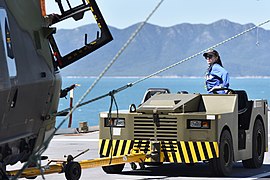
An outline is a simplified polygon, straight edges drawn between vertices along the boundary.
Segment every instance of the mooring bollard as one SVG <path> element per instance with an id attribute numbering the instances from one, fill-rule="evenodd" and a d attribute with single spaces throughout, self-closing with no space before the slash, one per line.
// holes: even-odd
<path id="1" fill-rule="evenodd" d="M 88 132 L 88 126 L 87 122 L 80 122 L 79 125 L 79 132 L 84 132 L 82 133 Z"/>

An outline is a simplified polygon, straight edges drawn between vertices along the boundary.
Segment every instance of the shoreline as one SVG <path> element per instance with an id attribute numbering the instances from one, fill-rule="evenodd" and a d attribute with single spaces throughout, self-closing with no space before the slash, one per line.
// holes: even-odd
<path id="1" fill-rule="evenodd" d="M 202 76 L 154 76 L 150 78 L 162 78 L 175 79 L 179 78 L 196 79 L 205 78 Z M 233 76 L 229 78 L 236 79 L 270 79 L 270 76 Z M 102 78 L 113 78 L 117 79 L 126 78 L 132 78 L 136 79 L 140 78 L 144 78 L 146 76 L 105 76 Z M 62 78 L 72 79 L 73 78 L 96 78 L 99 76 L 62 76 Z"/>

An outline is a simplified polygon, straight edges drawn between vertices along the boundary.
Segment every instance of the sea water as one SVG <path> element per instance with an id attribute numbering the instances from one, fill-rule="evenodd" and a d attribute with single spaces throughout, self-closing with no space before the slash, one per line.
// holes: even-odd
<path id="1" fill-rule="evenodd" d="M 118 109 L 128 109 L 130 104 L 135 104 L 137 107 L 141 102 L 143 97 L 148 88 L 168 88 L 172 93 L 176 93 L 180 91 L 187 91 L 190 93 L 206 93 L 204 78 L 184 78 L 174 77 L 172 78 L 157 77 L 153 78 L 150 78 L 139 83 L 120 92 L 114 95 Z M 77 108 L 72 115 L 72 127 L 74 128 L 78 127 L 80 122 L 87 122 L 88 126 L 95 126 L 99 124 L 99 112 L 109 111 L 111 103 L 111 97 L 106 97 L 78 108 Z M 265 99 L 270 100 L 270 78 L 255 78 L 230 78 L 230 89 L 245 90 L 248 94 L 249 99 Z M 89 94 L 88 94 L 83 102 L 87 101 L 105 94 L 109 93 L 109 92 L 141 79 L 142 78 L 134 78 L 126 77 L 116 78 L 118 77 L 110 78 L 106 77 L 101 79 Z M 77 103 L 81 97 L 97 78 L 93 77 L 63 77 L 63 83 L 62 87 L 63 89 L 73 84 L 79 84 L 79 86 L 75 88 L 74 92 L 73 105 Z M 60 111 L 69 107 L 70 103 L 69 94 L 66 99 L 62 98 L 60 101 L 58 110 Z M 69 119 L 68 117 L 57 117 L 57 125 L 66 118 L 65 122 L 61 128 L 67 128 Z M 115 104 L 113 106 L 113 110 L 117 110 Z"/>

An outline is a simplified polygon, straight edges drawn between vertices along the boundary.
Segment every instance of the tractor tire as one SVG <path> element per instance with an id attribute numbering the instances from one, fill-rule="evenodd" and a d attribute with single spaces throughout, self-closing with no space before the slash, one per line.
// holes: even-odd
<path id="1" fill-rule="evenodd" d="M 221 135 L 220 139 L 219 148 L 219 158 L 210 159 L 210 166 L 213 172 L 213 175 L 218 176 L 228 176 L 230 175 L 232 171 L 233 161 L 233 144 L 231 135 L 229 131 L 228 130 L 224 130 Z"/>
<path id="2" fill-rule="evenodd" d="M 102 167 L 103 171 L 107 173 L 108 174 L 117 174 L 121 173 L 124 168 L 125 164 L 116 164 L 118 165 L 103 166 Z"/>
<path id="3" fill-rule="evenodd" d="M 154 167 L 158 167 L 163 165 L 163 162 L 145 162 L 144 164 L 147 166 Z"/>
<path id="4" fill-rule="evenodd" d="M 252 158 L 245 160 L 242 161 L 244 167 L 247 168 L 258 168 L 262 166 L 264 159 L 265 141 L 265 133 L 264 128 L 262 122 L 258 119 L 256 119 L 253 131 L 252 142 Z"/>

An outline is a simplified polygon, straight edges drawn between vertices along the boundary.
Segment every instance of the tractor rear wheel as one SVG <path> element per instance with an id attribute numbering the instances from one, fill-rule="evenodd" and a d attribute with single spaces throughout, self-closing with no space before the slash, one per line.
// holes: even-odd
<path id="1" fill-rule="evenodd" d="M 262 166 L 264 160 L 265 142 L 265 133 L 264 128 L 262 122 L 258 119 L 257 119 L 254 126 L 252 140 L 252 158 L 245 160 L 242 161 L 244 167 L 247 168 L 258 168 Z"/>

